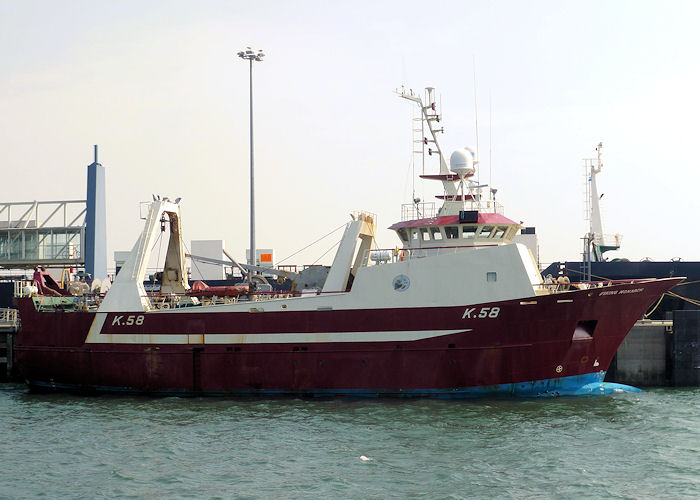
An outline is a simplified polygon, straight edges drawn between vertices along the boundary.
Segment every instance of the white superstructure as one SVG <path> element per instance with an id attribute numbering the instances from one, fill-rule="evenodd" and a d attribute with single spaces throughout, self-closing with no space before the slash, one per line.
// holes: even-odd
<path id="1" fill-rule="evenodd" d="M 421 177 L 442 181 L 441 207 L 431 213 L 421 213 L 419 217 L 405 217 L 391 227 L 402 243 L 394 248 L 378 249 L 375 242 L 376 216 L 366 212 L 354 213 L 346 227 L 333 262 L 328 271 L 308 270 L 298 273 L 233 263 L 245 272 L 271 272 L 281 280 L 290 279 L 295 283 L 290 292 L 270 293 L 262 285 L 232 297 L 196 299 L 187 284 L 181 225 L 180 205 L 167 199 L 155 199 L 151 204 L 144 230 L 98 311 L 98 316 L 111 312 L 157 312 L 164 308 L 184 314 L 201 311 L 205 307 L 217 312 L 250 312 L 254 313 L 315 310 L 407 308 L 502 301 L 548 293 L 531 252 L 525 245 L 512 243 L 521 225 L 501 215 L 503 209 L 492 200 L 482 198 L 483 186 L 473 181 L 476 159 L 472 149 L 462 148 L 452 153 L 449 164 L 444 160 L 434 124 L 439 118 L 433 102 L 425 106 L 421 98 L 404 91 L 400 95 L 418 105 L 431 138 L 424 141 L 436 148 L 440 165 L 439 174 L 425 174 Z M 161 290 L 157 297 L 149 296 L 144 289 L 142 282 L 152 245 L 168 225 L 170 229 L 168 250 L 162 275 Z M 183 339 L 160 336 L 160 341 L 179 342 Z M 206 335 L 194 336 L 195 341 L 207 342 Z M 418 206 L 412 204 L 404 210 L 405 215 Z M 223 264 L 215 258 L 203 258 L 204 261 Z M 217 342 L 228 341 L 219 335 Z M 101 341 L 110 341 L 102 335 Z"/>

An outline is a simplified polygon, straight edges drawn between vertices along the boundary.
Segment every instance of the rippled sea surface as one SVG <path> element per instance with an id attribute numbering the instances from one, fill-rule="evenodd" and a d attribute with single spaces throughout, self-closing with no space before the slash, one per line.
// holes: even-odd
<path id="1" fill-rule="evenodd" d="M 643 393 L 589 398 L 448 401 L 426 400 L 275 399 L 271 400 L 151 398 L 28 393 L 22 385 L 0 384 L 0 498 L 552 498 L 700 498 L 700 389 L 655 389 Z"/>

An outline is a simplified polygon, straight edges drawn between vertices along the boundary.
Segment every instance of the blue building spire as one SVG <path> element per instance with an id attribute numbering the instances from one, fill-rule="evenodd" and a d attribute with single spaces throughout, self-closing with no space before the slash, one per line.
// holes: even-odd
<path id="1" fill-rule="evenodd" d="M 105 169 L 98 161 L 98 146 L 94 145 L 94 162 L 87 167 L 88 172 L 87 181 L 87 205 L 85 239 L 85 271 L 93 277 L 102 280 L 107 276 L 106 255 L 106 208 L 105 185 Z"/>

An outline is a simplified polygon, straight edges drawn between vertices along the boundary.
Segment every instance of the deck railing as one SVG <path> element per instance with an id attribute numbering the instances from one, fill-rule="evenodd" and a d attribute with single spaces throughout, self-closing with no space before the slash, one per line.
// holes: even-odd
<path id="1" fill-rule="evenodd" d="M 504 215 L 504 210 L 503 205 L 493 200 L 484 200 L 459 201 L 451 200 L 445 200 L 443 214 L 456 214 L 461 210 L 475 210 L 484 213 L 494 213 Z M 418 202 L 420 203 L 404 204 L 402 206 L 401 221 L 407 221 L 437 217 L 441 210 L 436 206 L 435 202 Z"/>
<path id="2" fill-rule="evenodd" d="M 404 221 L 437 217 L 437 209 L 434 202 L 419 202 L 421 203 L 405 204 L 402 205 L 402 209 L 401 220 Z"/>
<path id="3" fill-rule="evenodd" d="M 9 308 L 0 308 L 0 329 L 16 329 L 18 323 L 17 310 Z"/>
<path id="4" fill-rule="evenodd" d="M 584 282 L 574 282 L 558 281 L 538 283 L 533 283 L 533 286 L 538 294 L 544 295 L 550 293 L 556 293 L 580 290 L 585 290 L 601 288 L 616 285 L 623 285 L 639 283 L 643 283 L 647 279 L 625 279 L 621 280 L 607 280 Z"/>

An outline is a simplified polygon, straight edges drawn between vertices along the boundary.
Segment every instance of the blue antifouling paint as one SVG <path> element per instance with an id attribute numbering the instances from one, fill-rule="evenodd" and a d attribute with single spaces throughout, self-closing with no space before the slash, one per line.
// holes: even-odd
<path id="1" fill-rule="evenodd" d="M 405 389 L 399 390 L 383 389 L 317 389 L 295 390 L 273 389 L 221 391 L 198 391 L 196 395 L 207 396 L 276 397 L 281 396 L 322 397 L 334 397 L 339 396 L 365 398 L 389 397 L 396 398 L 411 398 L 416 397 L 446 399 L 461 399 L 487 397 L 525 397 L 596 396 L 627 392 L 642 392 L 640 389 L 622 384 L 603 382 L 605 371 L 582 375 L 499 385 L 441 389 Z M 194 394 L 191 388 L 179 389 L 175 388 L 152 391 L 137 390 L 121 387 L 112 387 L 104 386 L 88 387 L 50 382 L 34 381 L 32 385 L 36 387 L 67 390 L 94 390 L 100 392 L 148 393 L 175 396 L 186 396 Z"/>

